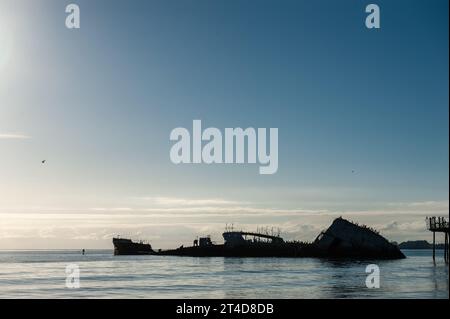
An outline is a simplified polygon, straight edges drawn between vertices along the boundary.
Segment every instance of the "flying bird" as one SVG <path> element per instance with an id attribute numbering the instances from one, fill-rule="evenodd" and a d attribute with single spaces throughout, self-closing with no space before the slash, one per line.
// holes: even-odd
<path id="1" fill-rule="evenodd" d="M 40 161 L 42 162 L 43 165 L 46 161 L 47 160 L 45 160 Z"/>

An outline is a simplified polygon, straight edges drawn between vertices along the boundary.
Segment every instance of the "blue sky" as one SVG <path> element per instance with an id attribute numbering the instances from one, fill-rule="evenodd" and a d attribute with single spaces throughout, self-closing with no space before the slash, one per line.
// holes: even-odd
<path id="1" fill-rule="evenodd" d="M 310 240 L 338 214 L 377 226 L 391 239 L 425 238 L 423 218 L 429 213 L 448 214 L 448 115 L 448 1 L 373 1 L 381 7 L 381 30 L 369 30 L 364 26 L 366 1 L 205 1 L 75 1 L 81 8 L 81 30 L 65 29 L 65 1 L 6 1 L 0 3 L 0 194 L 0 234 L 6 247 L 53 246 L 57 237 L 63 246 L 108 247 L 110 234 L 127 231 L 164 243 L 166 234 L 175 242 L 186 241 L 200 232 L 219 233 L 227 221 L 250 228 L 258 224 L 279 225 L 287 236 Z M 169 161 L 170 131 L 179 126 L 190 128 L 194 119 L 201 119 L 204 127 L 277 127 L 279 131 L 279 169 L 276 175 L 262 176 L 255 165 L 174 165 Z M 45 167 L 39 162 L 47 158 Z"/>

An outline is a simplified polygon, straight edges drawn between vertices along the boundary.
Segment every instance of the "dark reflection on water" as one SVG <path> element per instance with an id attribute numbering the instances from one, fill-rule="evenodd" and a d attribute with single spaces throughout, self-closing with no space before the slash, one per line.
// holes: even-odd
<path id="1" fill-rule="evenodd" d="M 318 259 L 308 258 L 202 258 L 159 256 L 113 256 L 111 251 L 88 251 L 84 257 L 77 251 L 32 251 L 26 252 L 0 251 L 0 297 L 69 298 L 73 297 L 122 298 L 449 298 L 448 270 L 439 254 L 436 265 L 433 264 L 430 251 L 405 251 L 408 259 L 391 261 Z M 71 263 L 79 264 L 81 274 L 81 289 L 65 289 L 65 266 Z M 368 289 L 365 284 L 367 275 L 365 271 L 368 264 L 377 264 L 380 269 L 380 289 Z"/>

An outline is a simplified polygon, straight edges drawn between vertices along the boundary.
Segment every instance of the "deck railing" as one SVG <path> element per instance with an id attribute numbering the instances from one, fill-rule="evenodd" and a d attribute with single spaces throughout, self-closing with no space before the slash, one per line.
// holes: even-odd
<path id="1" fill-rule="evenodd" d="M 427 229 L 431 231 L 444 232 L 448 232 L 449 228 L 449 224 L 448 220 L 444 217 L 438 217 L 432 216 L 434 217 L 427 217 L 426 219 L 427 225 Z"/>

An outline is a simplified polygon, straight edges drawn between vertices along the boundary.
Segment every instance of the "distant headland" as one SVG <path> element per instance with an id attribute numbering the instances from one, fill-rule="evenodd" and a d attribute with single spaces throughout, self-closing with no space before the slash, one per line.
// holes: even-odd
<path id="1" fill-rule="evenodd" d="M 427 241 L 425 240 L 417 240 L 413 241 L 408 241 L 398 244 L 398 247 L 401 249 L 432 249 L 433 247 L 433 245 Z M 443 243 L 441 244 L 436 244 L 436 249 L 444 249 L 445 247 Z"/>

